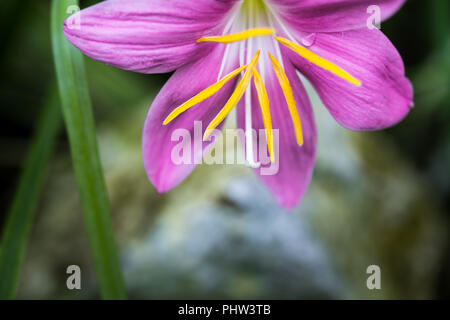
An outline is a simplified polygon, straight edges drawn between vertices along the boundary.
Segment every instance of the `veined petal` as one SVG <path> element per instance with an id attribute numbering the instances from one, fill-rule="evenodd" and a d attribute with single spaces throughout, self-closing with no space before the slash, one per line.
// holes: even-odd
<path id="1" fill-rule="evenodd" d="M 218 45 L 211 53 L 197 61 L 181 68 L 174 73 L 155 99 L 148 113 L 143 132 L 143 158 L 145 169 L 150 180 L 159 192 L 165 192 L 177 185 L 195 168 L 195 162 L 201 160 L 202 152 L 210 146 L 210 142 L 201 142 L 207 125 L 216 115 L 227 101 L 234 89 L 237 79 L 235 78 L 226 83 L 217 93 L 184 112 L 181 116 L 175 118 L 166 125 L 162 125 L 165 118 L 177 107 L 217 81 L 219 71 L 225 48 Z M 181 143 L 177 140 L 172 142 L 172 136 L 178 128 L 189 134 L 190 141 L 186 140 L 186 149 L 190 154 L 188 164 L 178 164 L 173 161 L 172 154 L 174 147 Z M 224 71 L 229 72 L 238 66 L 237 59 L 230 55 L 227 61 L 227 67 Z M 194 121 L 202 121 L 201 131 L 194 133 Z"/>
<path id="2" fill-rule="evenodd" d="M 236 0 L 198 0 L 194 1 L 176 0 L 108 0 L 83 10 L 79 14 L 80 28 L 72 26 L 69 19 L 65 21 L 63 28 L 68 40 L 89 57 L 123 69 L 145 73 L 160 73 L 172 71 L 189 62 L 204 56 L 214 45 L 205 43 L 200 44 L 195 41 L 204 36 L 221 33 L 230 15 L 230 11 Z"/>
<path id="3" fill-rule="evenodd" d="M 265 69 L 261 72 L 270 103 L 270 111 L 273 130 L 278 130 L 278 134 L 274 132 L 274 143 L 275 161 L 271 163 L 263 164 L 255 171 L 263 182 L 270 190 L 279 204 L 288 209 L 294 208 L 300 201 L 307 189 L 311 180 L 315 162 L 317 138 L 313 112 L 306 92 L 293 66 L 284 58 L 284 70 L 292 87 L 296 106 L 302 122 L 304 144 L 300 148 L 298 144 L 293 123 L 284 93 L 267 54 L 261 54 L 261 61 L 259 65 Z M 257 146 L 262 147 L 259 131 L 265 129 L 264 120 L 261 114 L 256 88 L 252 85 L 252 117 L 253 127 L 257 132 L 258 141 Z M 238 107 L 238 127 L 245 129 L 245 102 L 243 98 Z M 258 156 L 259 151 L 255 149 L 254 158 L 261 160 Z M 262 169 L 266 170 L 264 175 Z"/>
<path id="4" fill-rule="evenodd" d="M 368 21 L 373 13 L 372 11 L 367 12 L 369 7 L 376 5 L 380 10 L 380 17 L 382 21 L 390 17 L 404 4 L 406 0 L 300 0 L 269 0 L 273 7 L 289 26 L 297 31 L 310 32 L 337 32 L 344 31 L 366 27 Z"/>
<path id="5" fill-rule="evenodd" d="M 404 66 L 400 55 L 388 39 L 378 30 L 362 29 L 340 33 L 318 34 L 314 45 L 308 48 L 313 52 L 343 68 L 362 81 L 362 85 L 357 87 L 298 56 L 289 49 L 282 48 L 292 62 L 311 82 L 317 91 L 323 102 L 335 119 L 344 127 L 355 130 L 379 130 L 394 125 L 404 118 L 409 111 L 412 104 L 413 93 L 411 84 L 405 76 Z"/>

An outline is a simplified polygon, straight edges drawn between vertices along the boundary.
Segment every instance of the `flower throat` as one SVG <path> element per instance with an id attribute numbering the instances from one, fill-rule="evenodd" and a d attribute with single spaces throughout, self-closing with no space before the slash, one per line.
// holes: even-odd
<path id="1" fill-rule="evenodd" d="M 269 60 L 283 93 L 291 118 L 297 143 L 299 147 L 303 145 L 303 138 L 301 122 L 291 85 L 285 72 L 283 60 L 281 53 L 281 46 L 288 48 L 308 61 L 351 83 L 356 86 L 361 86 L 362 82 L 343 69 L 306 48 L 312 43 L 310 37 L 297 41 L 270 5 L 261 0 L 245 0 L 236 5 L 236 8 L 231 11 L 231 15 L 221 35 L 206 36 L 198 39 L 198 43 L 209 42 L 228 46 L 235 43 L 239 43 L 240 67 L 222 77 L 224 66 L 227 62 L 230 47 L 226 48 L 222 65 L 218 75 L 218 81 L 205 89 L 172 111 L 163 122 L 164 126 L 172 121 L 182 113 L 215 94 L 227 83 L 239 75 L 240 79 L 234 91 L 222 109 L 209 124 L 204 133 L 203 139 L 206 140 L 214 129 L 219 125 L 234 108 L 245 94 L 246 159 L 249 165 L 253 167 L 261 165 L 253 160 L 252 116 L 250 83 L 252 79 L 255 87 L 265 129 L 268 149 L 271 161 L 275 159 L 269 98 L 264 83 L 265 77 L 264 68 L 265 60 Z M 264 46 L 264 42 L 259 39 L 269 37 L 270 46 Z M 271 53 L 267 47 L 275 51 Z M 262 51 L 267 57 L 261 56 Z M 258 65 L 259 60 L 263 66 Z M 300 46 L 299 42 L 305 44 Z"/>

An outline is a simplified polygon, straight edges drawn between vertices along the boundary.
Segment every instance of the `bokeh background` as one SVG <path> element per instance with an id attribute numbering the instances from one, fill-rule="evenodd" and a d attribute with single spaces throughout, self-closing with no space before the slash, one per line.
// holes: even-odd
<path id="1" fill-rule="evenodd" d="M 141 161 L 141 131 L 148 107 L 169 75 L 142 75 L 118 70 L 86 58 L 89 85 L 94 107 L 100 147 L 121 261 L 130 298 L 276 298 L 299 299 L 308 298 L 409 299 L 450 297 L 450 242 L 449 229 L 450 207 L 450 57 L 449 0 L 409 0 L 401 11 L 381 26 L 404 58 L 407 74 L 414 84 L 415 106 L 408 117 L 395 127 L 381 132 L 357 133 L 345 130 L 335 123 L 315 95 L 311 92 L 319 133 L 318 160 L 311 186 L 300 206 L 291 214 L 279 208 L 249 169 L 243 166 L 201 166 L 175 190 L 159 196 L 146 178 Z M 49 24 L 49 0 L 2 0 L 0 14 L 0 99 L 1 103 L 0 150 L 0 228 L 4 222 L 29 145 L 35 124 L 48 98 L 55 95 L 55 75 L 51 51 Z M 72 168 L 67 138 L 62 128 L 33 225 L 20 280 L 18 299 L 84 299 L 99 298 Z M 82 268 L 82 290 L 69 291 L 66 287 L 66 267 L 73 263 Z M 366 268 L 373 264 L 379 265 L 382 272 L 382 290 L 368 290 Z M 95 1 L 81 1 L 81 6 L 86 7 Z"/>

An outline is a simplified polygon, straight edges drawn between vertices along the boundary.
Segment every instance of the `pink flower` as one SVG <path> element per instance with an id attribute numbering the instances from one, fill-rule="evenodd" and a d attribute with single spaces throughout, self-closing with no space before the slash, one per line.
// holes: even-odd
<path id="1" fill-rule="evenodd" d="M 108 0 L 80 12 L 81 28 L 71 28 L 66 20 L 63 29 L 69 41 L 89 57 L 123 69 L 144 73 L 162 73 L 176 70 L 154 101 L 147 116 L 143 133 L 143 159 L 148 176 L 159 192 L 165 192 L 177 185 L 194 169 L 195 164 L 175 164 L 171 159 L 172 148 L 180 142 L 171 140 L 172 131 L 179 128 L 187 129 L 193 134 L 195 120 L 204 122 L 202 133 L 206 139 L 213 128 L 220 128 L 226 115 L 237 105 L 237 126 L 246 129 L 266 129 L 267 148 L 273 162 L 275 151 L 280 164 L 277 175 L 259 175 L 281 205 L 290 209 L 298 203 L 309 185 L 313 171 L 316 152 L 316 128 L 310 103 L 297 71 L 310 81 L 333 117 L 344 127 L 354 130 L 378 130 L 394 125 L 404 118 L 412 105 L 412 87 L 405 75 L 401 57 L 389 40 L 377 29 L 367 27 L 368 15 L 367 8 L 375 3 L 380 9 L 382 19 L 388 18 L 404 4 L 403 0 L 120 0 Z M 252 151 L 252 139 L 246 139 L 247 159 L 253 165 L 258 157 Z M 278 129 L 279 141 L 274 141 L 271 129 Z M 203 151 L 210 147 L 210 143 L 203 143 Z"/>

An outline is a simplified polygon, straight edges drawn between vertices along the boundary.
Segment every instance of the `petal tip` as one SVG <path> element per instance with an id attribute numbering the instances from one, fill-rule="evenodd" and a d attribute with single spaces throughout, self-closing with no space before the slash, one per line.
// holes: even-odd
<path id="1" fill-rule="evenodd" d="M 62 26 L 64 34 L 67 36 L 68 33 L 70 33 L 70 28 L 68 26 L 68 17 L 67 19 L 63 21 L 63 25 Z"/>
<path id="2" fill-rule="evenodd" d="M 279 201 L 279 203 L 286 211 L 290 212 L 294 211 L 294 210 L 300 202 L 300 201 L 291 202 L 289 201 Z"/>
<path id="3" fill-rule="evenodd" d="M 75 36 L 75 29 L 70 26 L 70 20 L 69 22 L 70 17 L 65 20 L 64 21 L 62 27 L 63 32 L 66 38 L 70 43 L 74 44 Z"/>
<path id="4" fill-rule="evenodd" d="M 155 188 L 157 192 L 157 193 L 162 194 L 167 192 L 172 188 L 168 188 L 167 186 L 155 183 L 151 180 L 150 181 L 151 183 Z"/>

